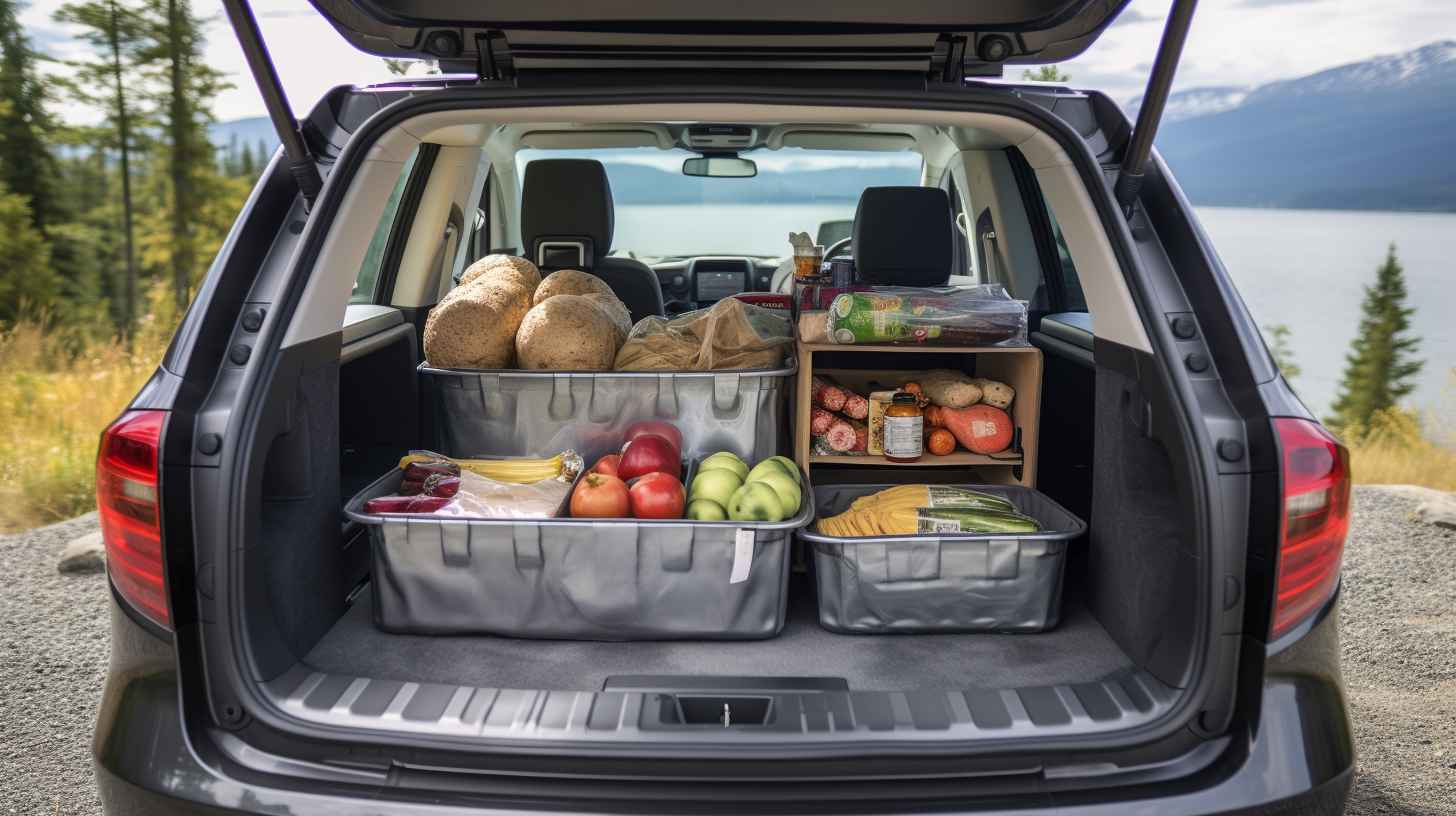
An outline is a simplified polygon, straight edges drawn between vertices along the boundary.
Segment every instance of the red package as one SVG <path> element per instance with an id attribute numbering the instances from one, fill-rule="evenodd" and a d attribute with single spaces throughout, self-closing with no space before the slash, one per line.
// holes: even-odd
<path id="1" fill-rule="evenodd" d="M 364 512 L 374 514 L 409 513 L 431 513 L 440 509 L 450 502 L 451 498 L 426 496 L 386 496 L 368 500 L 364 506 Z"/>
<path id="2" fill-rule="evenodd" d="M 747 303 L 765 308 L 787 312 L 791 310 L 793 302 L 791 295 L 768 293 L 741 293 L 734 296 L 734 297 Z"/>
<path id="3" fill-rule="evenodd" d="M 869 409 L 868 399 L 852 392 L 847 392 L 847 397 L 842 409 L 844 414 L 850 418 L 858 420 L 863 420 L 867 418 Z"/>
<path id="4" fill-rule="evenodd" d="M 830 412 L 822 408 L 814 407 L 811 413 L 811 433 L 817 435 L 823 435 L 834 421 L 834 415 Z"/>

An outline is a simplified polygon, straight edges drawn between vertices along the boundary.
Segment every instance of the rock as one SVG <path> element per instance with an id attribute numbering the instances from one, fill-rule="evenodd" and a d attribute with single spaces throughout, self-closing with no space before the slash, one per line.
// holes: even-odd
<path id="1" fill-rule="evenodd" d="M 71 540 L 62 551 L 58 565 L 58 571 L 62 573 L 74 573 L 81 574 L 102 572 L 105 568 L 104 544 L 99 530 Z"/>
<path id="2" fill-rule="evenodd" d="M 1415 510 L 1415 518 L 1419 521 L 1447 529 L 1456 530 L 1456 494 L 1446 493 L 1437 493 L 1424 498 Z"/>

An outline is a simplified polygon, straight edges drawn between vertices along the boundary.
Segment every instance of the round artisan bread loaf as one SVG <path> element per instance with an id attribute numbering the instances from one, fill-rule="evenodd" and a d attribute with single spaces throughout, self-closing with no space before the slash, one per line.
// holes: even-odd
<path id="1" fill-rule="evenodd" d="M 477 277 L 473 282 L 456 287 L 430 311 L 423 334 L 425 357 L 429 364 L 436 367 L 494 369 L 511 367 L 515 356 L 515 338 L 518 327 L 531 307 L 531 292 L 526 286 L 510 281 Z"/>
<path id="2" fill-rule="evenodd" d="M 615 298 L 615 294 L 607 283 L 593 274 L 571 269 L 563 269 L 552 273 L 544 278 L 534 292 L 533 305 L 538 305 L 549 298 L 560 295 L 580 295 L 605 294 Z"/>
<path id="3" fill-rule="evenodd" d="M 614 294 L 591 293 L 584 296 L 593 302 L 606 313 L 618 330 L 619 336 L 617 342 L 618 346 L 625 341 L 632 328 L 630 312 L 624 303 Z"/>
<path id="4" fill-rule="evenodd" d="M 541 273 L 535 264 L 524 258 L 503 254 L 491 254 L 481 258 L 469 266 L 462 274 L 460 280 L 461 286 L 479 279 L 514 282 L 534 293 L 542 281 Z"/>
<path id="5" fill-rule="evenodd" d="M 620 329 L 608 312 L 599 302 L 582 295 L 561 294 L 547 299 L 532 307 L 521 321 L 515 337 L 517 360 L 521 368 L 544 370 L 611 370 L 620 342 Z"/>

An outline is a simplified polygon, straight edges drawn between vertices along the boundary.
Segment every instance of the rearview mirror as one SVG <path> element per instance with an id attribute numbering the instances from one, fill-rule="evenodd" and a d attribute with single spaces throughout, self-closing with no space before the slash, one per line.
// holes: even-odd
<path id="1" fill-rule="evenodd" d="M 757 167 L 754 161 L 734 155 L 725 156 L 705 156 L 686 159 L 683 164 L 682 171 L 684 175 L 698 177 L 737 178 L 751 178 L 757 176 Z"/>

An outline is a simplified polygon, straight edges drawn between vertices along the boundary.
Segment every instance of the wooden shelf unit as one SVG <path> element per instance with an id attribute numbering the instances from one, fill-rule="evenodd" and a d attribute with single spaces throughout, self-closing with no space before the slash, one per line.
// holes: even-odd
<path id="1" fill-rule="evenodd" d="M 1035 486 L 1043 357 L 1035 347 L 1000 347 L 798 344 L 798 384 L 793 428 L 795 459 L 808 473 L 814 465 L 842 465 L 868 467 L 955 467 L 983 469 L 982 481 Z M 865 353 L 888 353 L 910 355 L 974 355 L 975 360 L 961 367 L 975 375 L 1011 384 L 1016 393 L 1009 412 L 1021 435 L 1021 456 L 1009 451 L 988 456 L 959 449 L 943 457 L 927 453 L 917 462 L 908 464 L 892 462 L 879 455 L 822 455 L 810 453 L 811 380 L 817 373 L 865 395 L 871 390 L 886 389 L 914 379 L 917 372 L 949 366 L 917 365 L 915 359 L 906 359 L 903 368 L 866 368 L 816 367 L 814 357 L 822 352 L 846 355 Z"/>

